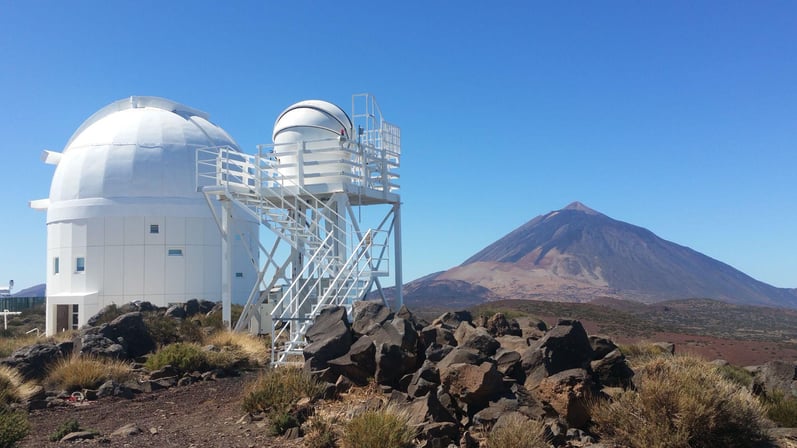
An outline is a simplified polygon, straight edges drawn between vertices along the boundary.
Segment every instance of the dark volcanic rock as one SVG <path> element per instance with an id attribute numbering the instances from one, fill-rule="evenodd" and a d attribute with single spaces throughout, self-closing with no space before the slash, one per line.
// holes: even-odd
<path id="1" fill-rule="evenodd" d="M 64 352 L 60 346 L 52 343 L 46 343 L 42 344 L 36 344 L 20 348 L 15 351 L 7 358 L 3 359 L 0 363 L 9 367 L 17 369 L 22 376 L 27 380 L 40 379 L 46 375 L 49 367 L 54 363 L 66 356 L 69 352 Z"/>
<path id="2" fill-rule="evenodd" d="M 305 362 L 311 371 L 321 370 L 327 367 L 327 361 L 343 356 L 348 352 L 352 344 L 352 335 L 348 322 L 345 307 L 330 307 L 321 311 L 311 327 L 307 330 L 306 337 L 309 343 L 304 349 Z"/>

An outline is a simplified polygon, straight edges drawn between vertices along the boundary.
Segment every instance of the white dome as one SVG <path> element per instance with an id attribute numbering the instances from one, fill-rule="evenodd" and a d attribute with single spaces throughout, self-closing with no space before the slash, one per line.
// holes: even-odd
<path id="1" fill-rule="evenodd" d="M 280 133 L 298 128 L 304 133 L 311 132 L 310 129 L 316 129 L 321 132 L 314 134 L 314 138 L 327 138 L 329 133 L 340 136 L 342 130 L 347 137 L 351 138 L 353 125 L 347 114 L 337 105 L 321 100 L 307 100 L 293 104 L 282 112 L 278 117 L 275 123 L 272 137 L 276 142 Z"/>
<path id="2" fill-rule="evenodd" d="M 196 198 L 202 195 L 196 191 L 196 148 L 213 146 L 227 146 L 238 149 L 236 142 L 221 128 L 210 122 L 205 114 L 169 100 L 153 97 L 131 97 L 110 104 L 93 115 L 78 129 L 67 144 L 53 176 L 50 192 L 50 206 L 58 202 L 96 198 L 124 200 L 134 198 Z"/>

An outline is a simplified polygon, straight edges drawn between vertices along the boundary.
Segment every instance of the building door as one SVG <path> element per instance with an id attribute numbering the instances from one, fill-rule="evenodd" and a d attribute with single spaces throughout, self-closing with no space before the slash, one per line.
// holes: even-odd
<path id="1" fill-rule="evenodd" d="M 79 306 L 75 304 L 73 305 L 57 305 L 56 314 L 56 332 L 60 332 L 70 330 L 77 329 L 79 321 Z"/>
<path id="2" fill-rule="evenodd" d="M 56 314 L 56 332 L 61 332 L 71 328 L 70 321 L 71 323 L 71 305 L 57 305 Z"/>

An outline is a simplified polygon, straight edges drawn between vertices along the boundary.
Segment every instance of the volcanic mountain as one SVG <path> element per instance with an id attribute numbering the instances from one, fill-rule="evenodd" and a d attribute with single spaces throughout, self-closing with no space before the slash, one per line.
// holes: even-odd
<path id="1" fill-rule="evenodd" d="M 728 265 L 688 248 L 663 239 L 646 229 L 613 219 L 575 201 L 563 209 L 538 216 L 472 256 L 459 266 L 415 280 L 405 286 L 405 300 L 409 303 L 449 300 L 455 298 L 461 304 L 500 299 L 525 299 L 585 302 L 601 297 L 618 298 L 648 303 L 672 299 L 709 298 L 733 303 L 797 308 L 797 292 L 792 289 L 777 288 L 754 279 Z"/>

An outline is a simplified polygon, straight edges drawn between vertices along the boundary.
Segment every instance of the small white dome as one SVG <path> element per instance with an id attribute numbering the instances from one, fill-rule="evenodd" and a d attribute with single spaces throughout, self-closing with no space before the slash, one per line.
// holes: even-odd
<path id="1" fill-rule="evenodd" d="M 342 130 L 346 137 L 351 138 L 353 125 L 345 111 L 335 104 L 320 100 L 307 100 L 293 104 L 282 112 L 278 117 L 275 123 L 272 137 L 276 141 L 281 132 L 293 130 L 297 128 L 303 128 L 305 133 L 310 129 L 316 129 L 324 132 L 318 133 L 318 138 L 323 138 L 328 136 L 325 132 L 340 135 Z"/>
<path id="2" fill-rule="evenodd" d="M 225 145 L 237 149 L 237 143 L 221 128 L 210 122 L 206 114 L 166 99 L 154 97 L 131 97 L 113 103 L 100 110 L 83 123 L 67 144 L 53 176 L 50 193 L 50 203 L 89 198 L 196 198 L 196 148 Z"/>

